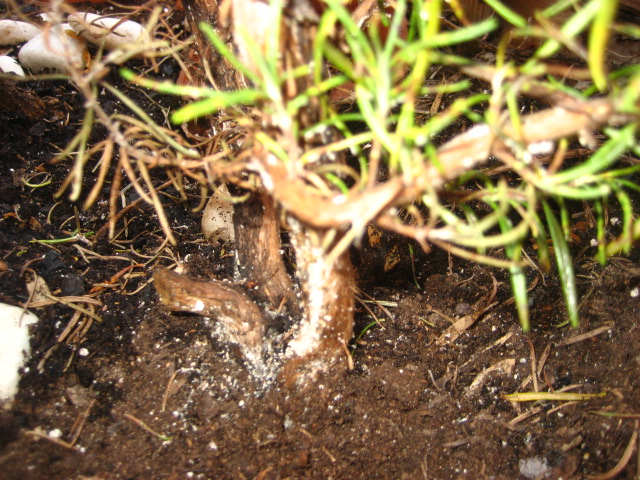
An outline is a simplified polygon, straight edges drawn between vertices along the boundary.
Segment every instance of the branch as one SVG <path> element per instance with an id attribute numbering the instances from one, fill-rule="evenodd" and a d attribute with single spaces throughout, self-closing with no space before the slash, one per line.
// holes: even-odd
<path id="1" fill-rule="evenodd" d="M 405 189 L 402 178 L 396 177 L 386 182 L 361 192 L 352 190 L 348 195 L 338 195 L 330 198 L 319 194 L 303 180 L 287 168 L 286 164 L 275 158 L 270 152 L 259 152 L 256 156 L 260 163 L 259 168 L 263 183 L 285 210 L 307 225 L 320 229 L 344 227 L 354 224 L 362 224 L 363 220 L 370 221 L 383 211 L 392 206 L 397 198 Z"/>
<path id="2" fill-rule="evenodd" d="M 587 134 L 604 126 L 619 124 L 637 118 L 615 112 L 615 99 L 599 99 L 584 101 L 578 99 L 564 98 L 561 103 L 551 108 L 522 117 L 519 127 L 508 121 L 498 130 L 484 124 L 476 126 L 454 138 L 440 147 L 437 152 L 437 162 L 425 163 L 422 173 L 412 178 L 398 176 L 364 191 L 353 190 L 346 195 L 327 197 L 319 194 L 283 162 L 277 159 L 270 153 L 263 151 L 257 153 L 258 167 L 264 184 L 282 206 L 292 215 L 309 226 L 321 229 L 334 228 L 344 228 L 351 225 L 361 225 L 375 219 L 389 208 L 410 203 L 429 188 L 438 187 L 464 173 L 484 163 L 493 155 L 499 153 L 515 142 L 525 146 L 536 143 Z"/>

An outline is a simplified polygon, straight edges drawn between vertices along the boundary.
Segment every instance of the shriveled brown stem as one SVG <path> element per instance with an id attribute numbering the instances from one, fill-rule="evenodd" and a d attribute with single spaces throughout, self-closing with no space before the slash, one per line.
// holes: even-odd
<path id="1" fill-rule="evenodd" d="M 285 209 L 298 219 L 308 225 L 321 229 L 345 227 L 358 222 L 367 222 L 374 219 L 377 214 L 391 206 L 404 189 L 403 181 L 400 177 L 396 177 L 385 183 L 377 185 L 363 192 L 352 192 L 345 196 L 330 198 L 321 195 L 308 185 L 304 180 L 288 170 L 287 165 L 275 159 L 272 154 L 267 153 L 256 157 L 262 159 L 262 174 L 264 183 L 270 186 L 270 192 Z"/>

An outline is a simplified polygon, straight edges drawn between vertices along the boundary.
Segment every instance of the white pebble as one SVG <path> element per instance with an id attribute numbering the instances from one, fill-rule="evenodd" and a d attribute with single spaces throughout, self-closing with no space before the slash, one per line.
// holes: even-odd
<path id="1" fill-rule="evenodd" d="M 28 326 L 37 322 L 39 318 L 34 314 L 19 307 L 0 303 L 0 366 L 0 402 L 12 400 L 17 392 L 20 375 L 19 373 L 30 353 L 30 347 Z"/>
<path id="2" fill-rule="evenodd" d="M 81 37 L 94 44 L 99 46 L 103 46 L 106 50 L 112 50 L 137 41 L 147 41 L 147 35 L 142 25 L 134 21 L 129 20 L 123 21 L 119 18 L 106 17 L 90 13 L 77 12 L 69 15 L 68 20 L 70 25 Z"/>
<path id="3" fill-rule="evenodd" d="M 223 184 L 218 189 L 210 198 L 204 210 L 202 220 L 202 231 L 206 240 L 210 243 L 214 244 L 220 241 L 225 242 L 233 242 L 235 237 L 233 222 L 233 204 L 228 200 L 229 194 L 227 187 Z"/>
<path id="4" fill-rule="evenodd" d="M 11 57 L 7 56 L 0 56 L 0 70 L 4 73 L 12 73 L 18 76 L 23 77 L 25 76 L 24 71 L 15 59 Z"/>
<path id="5" fill-rule="evenodd" d="M 549 473 L 551 469 L 548 465 L 546 459 L 541 457 L 533 457 L 525 459 L 521 459 L 518 461 L 518 465 L 520 473 L 524 477 L 533 479 L 538 478 L 543 478 Z"/>
<path id="6" fill-rule="evenodd" d="M 25 44 L 21 49 L 18 56 L 20 63 L 35 73 L 47 70 L 64 73 L 68 72 L 72 66 L 79 68 L 84 68 L 85 51 L 84 44 L 67 24 L 62 24 L 44 30 Z"/>
<path id="7" fill-rule="evenodd" d="M 4 19 L 0 21 L 0 45 L 12 45 L 28 41 L 40 33 L 40 28 L 32 24 L 25 22 Z"/>

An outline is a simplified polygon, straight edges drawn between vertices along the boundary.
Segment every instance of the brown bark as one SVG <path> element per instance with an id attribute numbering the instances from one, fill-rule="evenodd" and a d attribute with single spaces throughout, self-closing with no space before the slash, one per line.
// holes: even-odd
<path id="1" fill-rule="evenodd" d="M 263 190 L 259 190 L 252 193 L 251 198 L 234 206 L 234 226 L 236 246 L 236 266 L 241 279 L 257 283 L 256 295 L 261 301 L 266 302 L 273 308 L 281 310 L 285 306 L 289 314 L 298 315 L 300 310 L 296 302 L 292 281 L 286 270 L 280 250 L 280 227 L 273 198 Z"/>
<path id="2" fill-rule="evenodd" d="M 285 363 L 280 377 L 285 385 L 303 388 L 321 378 L 323 374 L 342 371 L 351 366 L 351 359 L 348 349 L 348 344 L 353 334 L 353 316 L 355 293 L 355 277 L 349 251 L 345 251 L 333 262 L 329 262 L 328 247 L 323 245 L 321 231 L 308 228 L 291 217 L 289 221 L 293 230 L 291 237 L 296 253 L 298 272 L 305 307 L 302 319 L 293 339 L 287 347 Z"/>
<path id="3" fill-rule="evenodd" d="M 243 75 L 231 66 L 212 46 L 210 42 L 200 29 L 200 24 L 203 22 L 213 26 L 220 37 L 227 42 L 231 42 L 231 36 L 229 30 L 229 12 L 220 11 L 221 0 L 183 0 L 191 29 L 195 36 L 197 49 L 208 79 L 216 90 L 223 91 L 230 91 L 246 87 L 246 81 Z M 228 4 L 231 2 L 223 2 Z"/>

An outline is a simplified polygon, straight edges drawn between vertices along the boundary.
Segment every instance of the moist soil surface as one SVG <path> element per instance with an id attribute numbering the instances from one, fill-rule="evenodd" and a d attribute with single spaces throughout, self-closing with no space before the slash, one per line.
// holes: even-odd
<path id="1" fill-rule="evenodd" d="M 353 253 L 361 290 L 353 344 L 353 371 L 335 371 L 304 392 L 257 384 L 245 370 L 234 347 L 216 341 L 212 320 L 188 313 L 172 313 L 159 303 L 152 281 L 154 267 L 182 263 L 194 276 L 233 280 L 233 245 L 209 245 L 201 238 L 198 185 L 186 183 L 187 201 L 168 188 L 162 199 L 178 245 L 167 244 L 152 206 L 139 202 L 119 220 L 115 239 L 107 239 L 108 191 L 90 210 L 56 195 L 72 165 L 70 161 L 54 164 L 49 160 L 73 137 L 83 116 L 82 100 L 66 82 L 30 82 L 19 86 L 48 102 L 46 118 L 36 120 L 0 113 L 0 301 L 14 305 L 29 303 L 28 281 L 36 274 L 44 279 L 53 297 L 65 297 L 72 306 L 56 302 L 32 310 L 41 320 L 32 329 L 32 352 L 13 403 L 0 410 L 0 476 L 5 479 L 437 479 L 587 478 L 617 469 L 612 475 L 592 478 L 638 478 L 637 423 L 640 413 L 640 266 L 635 249 L 627 258 L 615 257 L 604 267 L 594 261 L 595 226 L 583 208 L 577 208 L 572 246 L 581 300 L 579 329 L 564 326 L 565 308 L 556 274 L 529 270 L 531 331 L 525 334 L 519 327 L 506 272 L 452 258 L 442 251 L 422 252 L 405 240 L 391 235 L 369 235 Z M 567 400 L 513 401 L 507 394 L 538 391 L 592 394 Z M 121 200 L 128 206 L 139 197 L 129 188 Z M 87 167 L 84 182 L 90 187 L 98 173 Z M 156 183 L 165 182 L 164 172 L 153 172 Z M 56 244 L 36 240 L 68 239 Z M 95 318 L 73 309 L 78 305 Z"/>

